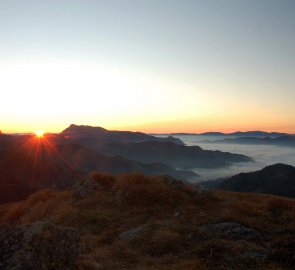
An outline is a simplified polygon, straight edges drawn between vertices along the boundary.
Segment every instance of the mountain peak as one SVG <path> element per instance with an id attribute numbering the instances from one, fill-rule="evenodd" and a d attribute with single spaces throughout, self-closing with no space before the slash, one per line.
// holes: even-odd
<path id="1" fill-rule="evenodd" d="M 97 140 L 98 143 L 106 142 L 110 143 L 111 142 L 125 142 L 123 143 L 132 142 L 156 141 L 168 141 L 173 142 L 179 144 L 184 144 L 180 139 L 172 137 L 164 138 L 160 138 L 140 132 L 139 132 L 108 130 L 101 127 L 96 127 L 85 125 L 78 125 L 72 124 L 60 133 L 60 135 L 68 138 L 81 139 L 89 138 L 93 140 Z"/>
<path id="2" fill-rule="evenodd" d="M 60 134 L 64 136 L 75 137 L 94 137 L 108 132 L 107 130 L 101 127 L 96 127 L 85 125 L 81 125 L 71 124 L 71 125 L 60 133 Z"/>

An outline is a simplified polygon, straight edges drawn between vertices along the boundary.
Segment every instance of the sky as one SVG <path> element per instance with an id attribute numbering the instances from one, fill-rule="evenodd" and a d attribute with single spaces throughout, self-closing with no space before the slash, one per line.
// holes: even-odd
<path id="1" fill-rule="evenodd" d="M 152 133 L 254 130 L 279 131 L 295 133 L 295 1 L 291 0 L 144 0 L 0 0 L 0 129 L 4 132 L 24 132 L 38 130 L 57 132 L 62 130 L 72 123 L 105 127 L 109 129 L 139 130 Z"/>

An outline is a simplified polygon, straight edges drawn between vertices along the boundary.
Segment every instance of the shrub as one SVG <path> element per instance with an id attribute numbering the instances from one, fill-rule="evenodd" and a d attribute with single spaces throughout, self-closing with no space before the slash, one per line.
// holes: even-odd
<path id="1" fill-rule="evenodd" d="M 164 230 L 159 230 L 154 233 L 151 237 L 149 244 L 148 243 L 146 247 L 148 253 L 153 256 L 162 256 L 166 254 L 169 254 L 177 252 L 181 247 L 183 243 L 183 239 L 180 234 L 177 233 L 172 231 Z"/>
<path id="2" fill-rule="evenodd" d="M 290 214 L 291 216 L 292 209 L 294 212 L 295 206 L 295 202 L 290 200 L 286 199 L 275 198 L 270 201 L 269 202 L 267 206 L 268 212 L 269 210 L 271 214 L 274 219 L 282 219 L 286 214 L 288 215 Z"/>
<path id="3" fill-rule="evenodd" d="M 30 195 L 26 202 L 26 205 L 29 207 L 31 207 L 39 203 L 44 202 L 56 196 L 57 193 L 55 191 L 51 190 L 43 190 L 32 194 L 33 195 Z"/>
<path id="4" fill-rule="evenodd" d="M 25 209 L 23 204 L 17 203 L 10 208 L 6 214 L 3 219 L 4 222 L 7 223 L 15 221 L 21 217 L 24 213 L 24 209 Z"/>
<path id="5" fill-rule="evenodd" d="M 111 175 L 107 174 L 97 173 L 93 173 L 91 176 L 93 180 L 102 186 L 109 188 L 110 188 L 114 185 L 115 179 L 115 177 Z"/>
<path id="6" fill-rule="evenodd" d="M 147 205 L 164 204 L 169 205 L 175 201 L 176 204 L 177 199 L 175 195 L 180 195 L 182 192 L 175 192 L 175 190 L 167 184 L 166 184 L 158 178 L 134 173 L 134 174 L 123 175 L 118 177 L 115 186 L 123 193 L 123 197 L 125 201 L 131 204 L 142 205 Z"/>

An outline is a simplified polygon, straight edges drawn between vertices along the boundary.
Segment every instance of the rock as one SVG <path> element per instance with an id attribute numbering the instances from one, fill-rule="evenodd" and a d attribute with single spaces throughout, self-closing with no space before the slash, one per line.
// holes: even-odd
<path id="1" fill-rule="evenodd" d="M 86 177 L 86 178 L 77 183 L 74 187 L 74 191 L 73 196 L 78 199 L 84 198 L 95 191 L 100 188 L 100 185 L 91 178 L 90 177 Z"/>
<path id="2" fill-rule="evenodd" d="M 79 252 L 79 235 L 74 229 L 55 225 L 49 222 L 36 222 L 29 225 L 5 225 L 0 227 L 0 270 L 11 270 L 28 269 L 32 270 L 63 269 L 68 270 L 77 268 L 76 262 Z"/>
<path id="3" fill-rule="evenodd" d="M 174 213 L 175 218 L 176 217 L 180 216 L 180 211 L 179 213 L 178 211 Z"/>
<path id="4" fill-rule="evenodd" d="M 267 252 L 265 251 L 256 251 L 252 252 L 246 252 L 241 255 L 248 259 L 253 259 L 260 260 L 264 261 L 267 257 Z"/>
<path id="5" fill-rule="evenodd" d="M 250 240 L 261 239 L 261 237 L 260 233 L 253 229 L 247 227 L 238 223 L 232 222 L 223 222 L 225 223 L 207 224 L 203 226 L 203 227 L 217 233 L 236 239 L 243 239 Z"/>
<path id="6" fill-rule="evenodd" d="M 144 227 L 142 226 L 140 226 L 140 227 L 123 232 L 118 235 L 119 238 L 123 240 L 131 240 L 138 236 L 138 235 L 144 231 Z"/>

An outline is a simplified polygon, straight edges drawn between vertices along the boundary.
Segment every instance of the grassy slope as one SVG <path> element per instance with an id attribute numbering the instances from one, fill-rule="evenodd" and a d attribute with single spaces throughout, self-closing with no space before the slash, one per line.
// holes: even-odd
<path id="1" fill-rule="evenodd" d="M 265 195 L 217 191 L 211 192 L 202 192 L 194 191 L 189 187 L 178 182 L 172 182 L 162 177 L 147 177 L 137 174 L 116 177 L 99 175 L 94 176 L 95 181 L 101 184 L 99 189 L 83 198 L 76 198 L 73 191 L 66 191 L 62 192 L 46 190 L 33 194 L 25 201 L 0 206 L 0 223 L 7 223 L 16 221 L 25 224 L 40 220 L 49 219 L 53 222 L 61 225 L 75 227 L 81 233 L 81 254 L 78 259 L 79 269 L 145 269 L 149 270 L 166 269 L 292 269 L 294 263 L 293 250 L 295 243 L 294 237 L 295 217 L 295 200 Z M 262 239 L 258 240 L 236 239 L 223 235 L 217 235 L 201 226 L 208 224 L 228 221 L 241 223 L 260 232 Z M 144 225 L 144 230 L 134 237 L 128 240 L 123 240 L 117 236 L 121 233 Z M 244 256 L 252 252 L 257 252 L 268 249 L 268 257 L 264 261 Z"/>

